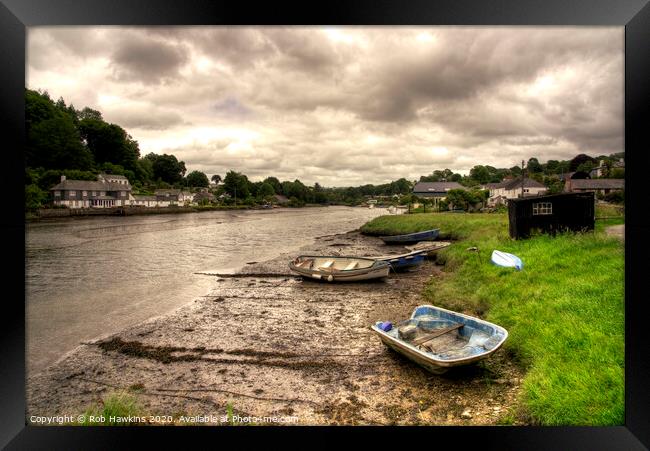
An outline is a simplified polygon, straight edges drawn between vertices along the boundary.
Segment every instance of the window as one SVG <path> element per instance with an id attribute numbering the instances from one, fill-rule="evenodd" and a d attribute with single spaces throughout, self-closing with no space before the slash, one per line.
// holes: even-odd
<path id="1" fill-rule="evenodd" d="M 97 196 L 97 192 L 95 191 L 93 191 L 92 194 L 92 196 Z"/>
<path id="2" fill-rule="evenodd" d="M 106 192 L 105 191 L 101 191 L 101 196 L 105 196 L 106 194 Z"/>
<path id="3" fill-rule="evenodd" d="M 59 197 L 61 196 L 61 192 L 59 191 L 55 191 L 54 193 L 55 197 Z"/>
<path id="4" fill-rule="evenodd" d="M 533 206 L 533 215 L 551 215 L 552 213 L 552 203 L 548 202 L 543 202 L 539 203 L 534 203 Z"/>
<path id="5" fill-rule="evenodd" d="M 122 191 L 120 195 L 122 196 L 120 197 L 125 197 L 126 196 L 126 192 Z"/>
<path id="6" fill-rule="evenodd" d="M 76 197 L 76 191 L 70 191 L 69 193 L 69 197 Z"/>
<path id="7" fill-rule="evenodd" d="M 86 195 L 87 197 L 87 191 L 83 191 L 82 195 L 85 197 Z"/>

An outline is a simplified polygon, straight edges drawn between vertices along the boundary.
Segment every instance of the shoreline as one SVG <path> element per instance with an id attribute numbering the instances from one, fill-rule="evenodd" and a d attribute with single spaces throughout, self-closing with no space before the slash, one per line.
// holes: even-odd
<path id="1" fill-rule="evenodd" d="M 38 210 L 38 213 L 28 212 L 25 217 L 25 223 L 30 223 L 51 220 L 61 219 L 90 218 L 97 217 L 101 218 L 110 217 L 138 216 L 197 213 L 219 211 L 229 211 L 252 210 L 269 211 L 278 210 L 333 207 L 339 206 L 353 208 L 367 208 L 362 206 L 353 206 L 333 204 L 307 204 L 300 207 L 278 206 L 270 209 L 259 206 L 211 206 L 207 207 L 191 206 L 147 207 L 117 207 L 98 209 L 72 209 L 64 208 L 42 209 Z"/>
<path id="2" fill-rule="evenodd" d="M 167 314 L 151 318 L 125 330 L 82 344 L 42 371 L 27 378 L 27 415 L 81 413 L 106 394 L 118 389 L 132 391 L 146 411 L 163 415 L 192 414 L 225 414 L 226 405 L 231 404 L 236 412 L 255 416 L 292 415 L 299 417 L 299 424 L 493 424 L 514 405 L 522 377 L 521 370 L 502 349 L 484 363 L 444 376 L 435 376 L 384 347 L 368 327 L 376 320 L 397 320 L 408 317 L 414 307 L 424 302 L 421 292 L 430 277 L 444 277 L 440 267 L 429 260 L 417 271 L 392 275 L 384 282 L 328 284 L 287 277 L 287 263 L 294 255 L 279 255 L 275 259 L 243 266 L 233 278 L 215 278 L 213 291 Z M 364 255 L 401 251 L 402 246 L 385 246 L 379 239 L 353 232 L 315 237 L 313 243 L 302 248 L 301 253 L 313 252 Z M 469 407 L 473 414 L 461 416 Z"/>

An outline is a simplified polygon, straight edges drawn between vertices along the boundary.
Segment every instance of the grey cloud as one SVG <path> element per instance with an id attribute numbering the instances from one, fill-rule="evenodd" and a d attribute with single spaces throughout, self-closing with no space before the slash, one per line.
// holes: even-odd
<path id="1" fill-rule="evenodd" d="M 118 41 L 117 47 L 112 54 L 112 66 L 115 72 L 115 76 L 118 80 L 129 81 L 137 81 L 145 83 L 157 83 L 167 79 L 172 79 L 179 76 L 179 70 L 188 60 L 186 49 L 181 46 L 173 45 L 161 40 L 144 39 L 140 34 L 129 34 Z"/>

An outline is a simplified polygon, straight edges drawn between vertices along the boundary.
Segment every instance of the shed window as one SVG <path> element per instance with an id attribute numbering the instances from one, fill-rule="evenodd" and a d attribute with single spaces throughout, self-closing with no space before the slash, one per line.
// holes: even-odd
<path id="1" fill-rule="evenodd" d="M 551 215 L 552 213 L 552 203 L 548 202 L 543 202 L 539 203 L 534 203 L 533 206 L 533 215 Z"/>

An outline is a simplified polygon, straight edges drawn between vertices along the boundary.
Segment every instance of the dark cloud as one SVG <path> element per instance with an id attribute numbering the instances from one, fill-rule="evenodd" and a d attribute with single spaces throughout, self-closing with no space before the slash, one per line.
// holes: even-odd
<path id="1" fill-rule="evenodd" d="M 231 169 L 243 171 L 252 178 L 270 175 L 332 185 L 379 183 L 401 177 L 414 178 L 445 167 L 465 173 L 476 163 L 508 168 L 535 155 L 539 160 L 572 158 L 578 153 L 597 155 L 623 151 L 623 27 L 229 27 L 55 27 L 30 30 L 28 37 L 28 85 L 50 90 L 52 97 L 62 96 L 79 107 L 90 106 L 104 111 L 107 118 L 128 128 L 145 152 L 174 152 L 191 168 L 222 174 Z"/>
<path id="2" fill-rule="evenodd" d="M 129 36 L 118 41 L 116 49 L 112 53 L 112 65 L 116 79 L 124 81 L 134 81 L 144 83 L 158 83 L 164 80 L 174 79 L 179 76 L 179 71 L 188 60 L 187 49 L 180 45 L 171 44 L 161 40 L 146 39 L 138 34 L 129 34 Z"/>

